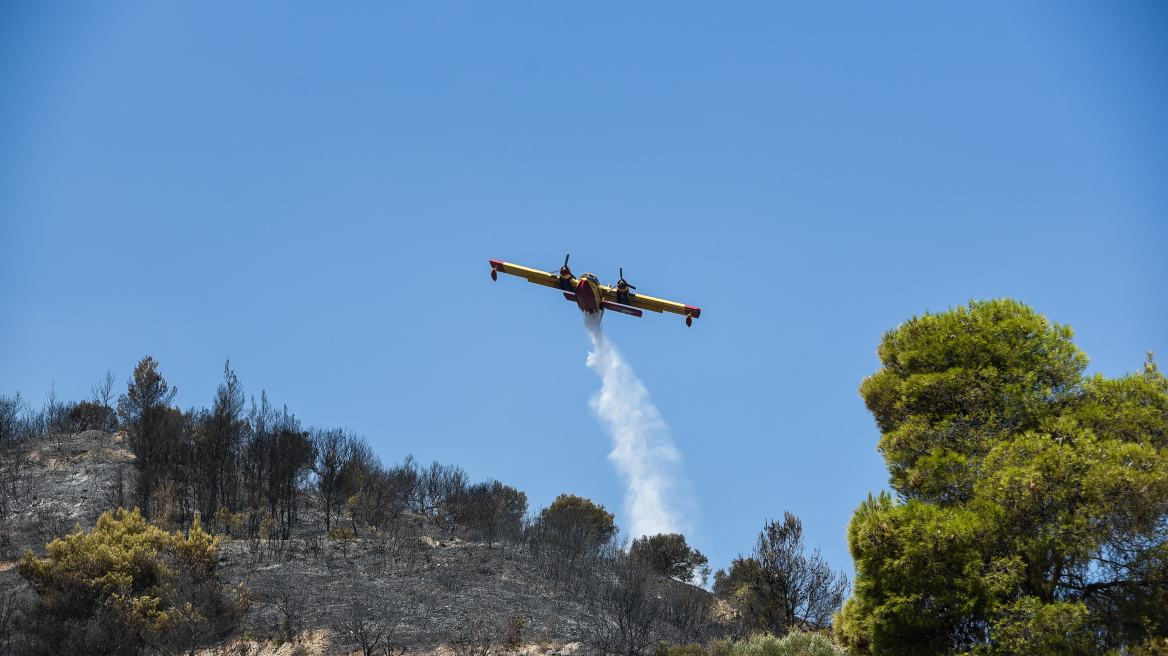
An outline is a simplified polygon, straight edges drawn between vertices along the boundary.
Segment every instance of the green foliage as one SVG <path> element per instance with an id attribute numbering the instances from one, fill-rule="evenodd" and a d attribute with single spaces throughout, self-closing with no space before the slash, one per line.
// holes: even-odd
<path id="1" fill-rule="evenodd" d="M 596 545 L 605 543 L 613 537 L 617 531 L 613 514 L 606 511 L 603 505 L 598 506 L 588 499 L 568 494 L 561 494 L 550 506 L 541 511 L 541 518 L 553 534 L 567 541 Z"/>
<path id="2" fill-rule="evenodd" d="M 709 570 L 707 566 L 708 559 L 697 550 L 690 547 L 682 534 L 660 534 L 634 539 L 630 547 L 630 555 L 643 560 L 648 563 L 651 569 L 660 575 L 672 577 L 684 581 L 693 581 L 696 575 L 705 578 Z"/>
<path id="3" fill-rule="evenodd" d="M 354 530 L 340 526 L 336 526 L 328 531 L 328 538 L 334 540 L 354 540 L 357 536 Z"/>
<path id="4" fill-rule="evenodd" d="M 505 651 L 515 651 L 523 646 L 523 636 L 527 629 L 527 621 L 517 615 L 511 617 L 508 621 L 504 633 L 503 646 Z"/>
<path id="5" fill-rule="evenodd" d="M 729 571 L 719 569 L 715 574 L 713 590 L 717 595 L 727 600 L 738 612 L 743 621 L 753 630 L 780 630 L 788 624 L 788 620 L 780 613 L 776 605 L 766 603 L 767 578 L 756 558 L 740 556 L 732 560 Z M 772 609 L 776 612 L 772 615 L 767 611 Z"/>
<path id="6" fill-rule="evenodd" d="M 39 596 L 30 611 L 30 634 L 46 652 L 81 654 L 135 653 L 147 644 L 197 645 L 228 630 L 247 608 L 248 601 L 243 589 L 229 595 L 217 579 L 216 539 L 202 531 L 197 519 L 187 535 L 171 534 L 145 521 L 137 510 L 103 513 L 90 535 L 80 531 L 47 544 L 47 557 L 39 560 L 30 549 L 19 565 L 19 571 Z"/>
<path id="7" fill-rule="evenodd" d="M 728 641 L 712 641 L 706 651 L 699 644 L 682 645 L 670 645 L 664 642 L 660 643 L 654 652 L 654 656 L 730 656 L 845 656 L 846 652 L 836 646 L 823 634 L 793 630 L 785 636 L 780 638 L 766 633 L 757 634 L 746 640 L 736 642 Z"/>
<path id="8" fill-rule="evenodd" d="M 781 639 L 769 634 L 758 634 L 744 641 L 734 643 L 731 650 L 731 656 L 844 656 L 845 652 L 837 647 L 826 637 L 820 634 L 793 630 Z"/>
<path id="9" fill-rule="evenodd" d="M 212 532 L 218 535 L 227 536 L 239 539 L 247 538 L 248 530 L 248 523 L 249 517 L 248 513 L 233 513 L 226 507 L 220 507 L 215 516 L 212 528 Z"/>
<path id="10" fill-rule="evenodd" d="M 159 556 L 171 537 L 165 531 L 146 523 L 137 511 L 129 513 L 119 508 L 116 514 L 108 513 L 101 516 L 91 534 L 87 535 L 80 530 L 62 540 L 56 539 L 47 545 L 47 558 L 41 561 L 29 550 L 19 565 L 19 571 L 40 597 L 31 612 L 34 632 L 47 636 L 62 628 L 71 633 L 96 633 L 103 642 L 120 628 L 140 635 L 124 637 L 129 640 L 142 639 L 142 634 L 163 630 L 169 618 L 166 612 L 164 582 L 169 573 Z M 102 624 L 113 624 L 108 632 Z M 97 646 L 86 644 L 86 652 Z"/>
<path id="11" fill-rule="evenodd" d="M 727 638 L 713 639 L 707 644 L 709 656 L 731 656 L 732 650 L 735 643 L 732 639 Z"/>
<path id="12" fill-rule="evenodd" d="M 700 644 L 676 645 L 670 645 L 668 642 L 660 641 L 654 651 L 653 656 L 706 656 L 706 652 Z"/>
<path id="13" fill-rule="evenodd" d="M 913 319 L 884 335 L 878 351 L 883 367 L 861 384 L 860 392 L 883 434 L 879 445 L 896 495 L 870 496 L 856 511 L 849 527 L 848 542 L 857 568 L 854 593 L 834 622 L 837 639 L 857 653 L 894 654 L 1091 654 L 1138 644 L 1168 635 L 1168 458 L 1168 382 L 1149 356 L 1143 372 L 1114 379 L 1083 375 L 1088 358 L 1073 345 L 1071 328 L 1049 322 L 1026 305 L 1010 300 L 993 300 Z"/>

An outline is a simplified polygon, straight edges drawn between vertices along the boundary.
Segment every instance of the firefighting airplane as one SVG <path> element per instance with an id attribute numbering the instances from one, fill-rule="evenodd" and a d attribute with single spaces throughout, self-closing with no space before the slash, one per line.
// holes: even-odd
<path id="1" fill-rule="evenodd" d="M 497 260 L 490 259 L 492 280 L 497 280 L 499 272 L 524 278 L 529 282 L 563 290 L 564 298 L 576 303 L 582 312 L 590 315 L 599 313 L 601 318 L 605 309 L 637 317 L 642 317 L 642 309 L 657 312 L 669 312 L 685 316 L 686 325 L 691 327 L 693 318 L 700 318 L 700 308 L 635 293 L 636 287 L 628 284 L 623 277 L 623 267 L 620 271 L 621 277 L 615 286 L 602 286 L 595 275 L 586 272 L 579 278 L 575 277 L 568 266 L 569 255 L 557 273 L 541 271 Z"/>

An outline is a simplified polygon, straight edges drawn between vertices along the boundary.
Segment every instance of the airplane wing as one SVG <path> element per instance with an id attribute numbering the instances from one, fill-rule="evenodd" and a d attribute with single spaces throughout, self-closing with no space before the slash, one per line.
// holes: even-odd
<path id="1" fill-rule="evenodd" d="M 533 283 L 558 289 L 561 288 L 560 279 L 557 274 L 538 270 L 492 259 L 490 263 L 492 267 L 492 275 L 496 272 L 509 274 L 524 278 L 530 282 Z"/>
<path id="2" fill-rule="evenodd" d="M 700 308 L 640 294 L 630 291 L 626 294 L 618 292 L 614 286 L 594 285 L 601 292 L 603 309 L 634 316 L 641 316 L 641 309 L 659 313 L 668 312 L 684 316 L 688 325 L 692 324 L 692 319 L 700 317 L 701 312 Z M 547 272 L 497 260 L 490 259 L 492 279 L 497 279 L 498 272 L 524 278 L 529 282 L 564 291 L 564 297 L 570 301 L 576 301 L 576 296 L 571 290 L 576 278 L 561 278 L 558 272 Z M 565 270 L 568 263 L 565 259 Z"/>
<path id="3" fill-rule="evenodd" d="M 700 317 L 700 308 L 636 293 L 631 291 L 626 295 L 618 296 L 617 290 L 612 287 L 601 287 L 604 300 L 658 313 L 668 312 L 694 318 Z"/>

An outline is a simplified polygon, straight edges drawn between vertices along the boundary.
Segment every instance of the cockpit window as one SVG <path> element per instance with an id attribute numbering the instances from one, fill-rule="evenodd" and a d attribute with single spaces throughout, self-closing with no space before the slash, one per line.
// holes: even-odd
<path id="1" fill-rule="evenodd" d="M 598 285 L 600 284 L 598 278 L 594 275 L 590 273 L 584 273 L 581 277 L 586 279 L 595 284 Z"/>

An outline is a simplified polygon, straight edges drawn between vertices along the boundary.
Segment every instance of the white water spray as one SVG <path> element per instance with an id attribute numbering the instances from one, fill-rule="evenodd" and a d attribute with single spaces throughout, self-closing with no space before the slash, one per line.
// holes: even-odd
<path id="1" fill-rule="evenodd" d="M 673 443 L 669 428 L 650 399 L 648 391 L 613 345 L 607 340 L 600 327 L 599 315 L 585 315 L 585 321 L 595 349 L 588 354 L 587 365 L 602 378 L 602 389 L 591 398 L 590 405 L 613 440 L 613 449 L 608 456 L 628 485 L 625 500 L 626 511 L 632 522 L 631 537 L 682 531 L 682 520 L 678 502 L 681 498 L 680 455 Z"/>

